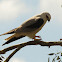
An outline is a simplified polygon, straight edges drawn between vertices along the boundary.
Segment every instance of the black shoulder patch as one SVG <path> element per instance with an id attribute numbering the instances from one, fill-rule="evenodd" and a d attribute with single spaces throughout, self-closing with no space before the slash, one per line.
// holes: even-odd
<path id="1" fill-rule="evenodd" d="M 28 26 L 25 27 L 27 28 L 39 28 L 44 22 L 44 20 L 40 18 L 41 19 L 38 19 L 35 23 Z"/>

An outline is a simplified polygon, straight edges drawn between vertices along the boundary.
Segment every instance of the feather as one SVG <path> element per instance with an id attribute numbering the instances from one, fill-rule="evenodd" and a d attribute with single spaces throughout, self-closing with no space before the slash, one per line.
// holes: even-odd
<path id="1" fill-rule="evenodd" d="M 5 33 L 0 35 L 0 36 L 8 34 L 11 34 L 15 33 L 15 32 L 17 28 L 14 29 L 9 31 Z"/>
<path id="2" fill-rule="evenodd" d="M 15 35 L 13 35 L 9 37 L 4 40 L 7 40 L 7 42 L 5 42 L 2 46 L 6 44 L 8 44 L 18 39 L 25 37 L 26 36 L 20 35 L 22 36 L 15 37 Z"/>
<path id="3" fill-rule="evenodd" d="M 31 28 L 31 29 L 35 28 L 38 29 L 44 22 L 45 21 L 41 18 L 35 20 L 38 20 L 34 23 L 28 26 L 25 27 L 27 28 Z"/>

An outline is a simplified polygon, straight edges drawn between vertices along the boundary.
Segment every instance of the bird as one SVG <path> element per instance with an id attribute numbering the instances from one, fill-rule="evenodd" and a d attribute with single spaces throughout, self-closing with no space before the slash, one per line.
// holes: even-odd
<path id="1" fill-rule="evenodd" d="M 43 12 L 43 13 L 36 15 L 30 18 L 23 23 L 18 27 L 9 31 L 5 33 L 0 35 L 0 36 L 8 34 L 12 34 L 12 35 L 4 40 L 8 41 L 6 42 L 2 45 L 8 44 L 14 41 L 24 37 L 26 36 L 32 39 L 37 40 L 36 37 L 39 37 L 40 39 L 40 36 L 36 36 L 36 35 L 43 27 L 46 23 L 48 21 L 49 22 L 51 18 L 51 15 L 47 12 Z"/>

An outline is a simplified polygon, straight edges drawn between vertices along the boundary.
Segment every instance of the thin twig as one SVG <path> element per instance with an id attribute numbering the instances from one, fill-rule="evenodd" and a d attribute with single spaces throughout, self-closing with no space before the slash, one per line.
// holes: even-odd
<path id="1" fill-rule="evenodd" d="M 23 47 L 26 46 L 25 44 L 21 46 L 20 45 L 10 54 L 4 62 L 8 62 L 14 54 L 18 51 Z"/>
<path id="2" fill-rule="evenodd" d="M 19 47 L 11 53 L 4 62 L 8 62 L 16 52 L 20 50 L 20 47 Z"/>

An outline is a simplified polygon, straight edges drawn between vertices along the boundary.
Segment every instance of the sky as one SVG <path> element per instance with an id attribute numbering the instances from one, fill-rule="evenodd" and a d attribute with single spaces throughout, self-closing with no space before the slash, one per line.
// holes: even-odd
<path id="1" fill-rule="evenodd" d="M 41 31 L 36 34 L 37 35 L 41 36 L 42 40 L 45 41 L 59 41 L 60 39 L 61 37 L 62 39 L 62 28 L 61 30 L 62 26 L 62 6 L 61 8 L 62 4 L 62 0 L 0 0 L 0 34 L 4 33 L 15 28 L 19 26 L 25 21 L 31 17 L 38 14 L 45 12 L 49 12 L 51 15 L 51 21 L 49 23 L 47 22 Z M 27 46 L 23 48 L 13 56 L 9 62 L 48 62 L 48 56 L 49 58 L 48 54 L 54 52 L 54 53 L 59 52 L 61 51 L 61 47 L 59 46 L 52 46 L 51 48 L 45 47 L 39 45 L 37 46 Z M 0 38 L 0 50 L 13 45 L 18 44 L 29 41 L 33 40 L 27 37 L 24 38 L 16 41 L 4 46 L 1 46 L 5 41 L 4 39 L 10 36 L 11 35 L 4 35 L 6 36 L 1 36 Z M 4 55 L 5 58 L 8 57 L 8 56 L 12 51 L 8 52 Z"/>

